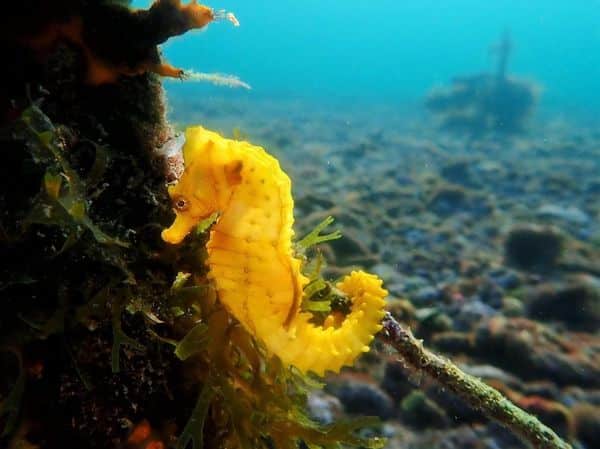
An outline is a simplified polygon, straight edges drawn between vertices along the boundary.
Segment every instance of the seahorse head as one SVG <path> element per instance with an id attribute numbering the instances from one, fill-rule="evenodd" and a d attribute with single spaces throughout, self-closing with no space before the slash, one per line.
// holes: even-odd
<path id="1" fill-rule="evenodd" d="M 176 185 L 169 186 L 169 193 L 175 214 L 175 219 L 171 226 L 162 232 L 162 238 L 167 242 L 174 244 L 180 243 L 199 222 L 209 217 L 214 213 L 219 211 L 230 196 L 234 187 L 240 183 L 243 164 L 231 149 L 232 141 L 224 138 L 218 134 L 207 130 L 201 127 L 194 127 L 186 129 L 186 138 L 183 150 L 185 169 Z"/>

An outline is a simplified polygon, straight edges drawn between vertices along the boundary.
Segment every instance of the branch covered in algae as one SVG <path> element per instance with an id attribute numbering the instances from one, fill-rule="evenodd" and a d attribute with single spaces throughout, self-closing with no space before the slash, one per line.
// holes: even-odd
<path id="1" fill-rule="evenodd" d="M 409 330 L 402 327 L 388 311 L 382 322 L 383 328 L 379 335 L 380 339 L 394 348 L 409 367 L 419 372 L 425 373 L 442 385 L 461 397 L 473 407 L 481 411 L 488 417 L 498 422 L 525 439 L 536 449 L 571 449 L 570 445 L 561 439 L 557 434 L 534 417 L 518 407 L 493 388 L 476 378 L 460 370 L 456 365 L 424 348 L 421 342 L 415 338 Z"/>

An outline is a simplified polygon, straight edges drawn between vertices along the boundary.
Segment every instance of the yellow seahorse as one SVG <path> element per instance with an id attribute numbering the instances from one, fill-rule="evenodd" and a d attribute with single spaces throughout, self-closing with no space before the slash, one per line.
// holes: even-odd
<path id="1" fill-rule="evenodd" d="M 303 288 L 309 280 L 300 273 L 301 261 L 293 256 L 292 246 L 293 204 L 290 180 L 277 161 L 262 148 L 243 142 L 226 139 L 199 126 L 186 130 L 186 141 L 183 147 L 185 170 L 177 184 L 169 188 L 176 216 L 172 225 L 161 234 L 166 243 L 178 244 L 202 220 L 218 211 L 219 219 L 212 227 L 207 245 L 209 276 L 215 284 L 219 299 L 234 317 L 250 332 L 263 342 L 270 352 L 277 355 L 286 364 L 295 366 L 303 372 L 311 371 L 322 376 L 327 369 L 336 372 L 343 366 L 351 365 L 358 355 L 368 350 L 368 345 L 380 328 L 386 292 L 379 277 L 355 270 L 336 285 L 353 301 L 350 312 L 342 321 L 330 314 L 322 327 L 311 323 L 312 314 L 300 310 Z"/>

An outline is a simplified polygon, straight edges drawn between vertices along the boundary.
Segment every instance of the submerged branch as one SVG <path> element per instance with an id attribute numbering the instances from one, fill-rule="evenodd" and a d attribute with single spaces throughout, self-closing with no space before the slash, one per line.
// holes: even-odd
<path id="1" fill-rule="evenodd" d="M 409 330 L 404 328 L 393 318 L 391 314 L 387 313 L 383 320 L 383 329 L 379 335 L 380 339 L 394 348 L 409 367 L 419 372 L 425 373 L 442 385 L 458 395 L 473 407 L 481 411 L 488 417 L 498 422 L 525 439 L 536 449 L 571 449 L 570 445 L 561 439 L 557 434 L 534 417 L 518 407 L 493 388 L 476 378 L 462 371 L 450 361 L 425 349 L 420 341 L 415 338 Z"/>

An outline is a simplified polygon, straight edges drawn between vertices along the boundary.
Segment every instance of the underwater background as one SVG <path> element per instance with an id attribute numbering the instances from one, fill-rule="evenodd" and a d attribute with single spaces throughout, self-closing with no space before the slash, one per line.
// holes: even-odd
<path id="1" fill-rule="evenodd" d="M 600 383 L 600 130 L 600 3 L 596 1 L 409 1 L 228 1 L 212 6 L 234 12 L 242 25 L 234 29 L 222 23 L 211 24 L 201 35 L 191 34 L 162 46 L 165 57 L 178 66 L 200 72 L 233 74 L 251 86 L 251 90 L 182 81 L 165 82 L 172 120 L 180 124 L 198 123 L 263 145 L 279 157 L 292 178 L 296 202 L 296 229 L 302 234 L 331 214 L 345 237 L 324 248 L 329 265 L 325 272 L 334 279 L 352 267 L 362 267 L 380 274 L 391 294 L 389 305 L 430 346 L 459 361 L 461 368 L 487 381 L 564 436 L 571 435 L 585 448 L 600 447 Z M 380 354 L 355 374 L 347 373 L 330 381 L 325 393 L 312 399 L 313 412 L 326 422 L 338 413 L 380 416 L 387 424 L 388 447 L 514 447 L 522 444 L 494 426 L 471 426 L 481 418 L 461 402 L 423 380 L 414 378 L 403 364 Z"/>
<path id="2" fill-rule="evenodd" d="M 422 98 L 432 86 L 443 84 L 455 75 L 494 70 L 496 58 L 488 49 L 508 29 L 515 46 L 510 59 L 509 72 L 537 81 L 543 87 L 541 106 L 568 115 L 584 111 L 595 117 L 600 109 L 600 68 L 598 64 L 598 49 L 600 45 L 600 4 L 593 0 L 578 0 L 570 2 L 533 0 L 526 2 L 515 0 L 497 0 L 486 2 L 462 0 L 441 3 L 434 0 L 408 1 L 378 0 L 374 2 L 327 0 L 310 0 L 299 2 L 290 0 L 253 2 L 230 0 L 213 6 L 235 12 L 242 25 L 234 31 L 219 22 L 200 32 L 206 36 L 187 35 L 163 46 L 164 55 L 176 65 L 204 72 L 234 73 L 253 87 L 252 93 L 224 93 L 219 89 L 204 87 L 186 88 L 182 93 L 202 95 L 213 94 L 240 96 L 250 99 L 271 98 L 281 100 L 303 98 L 326 104 L 336 101 L 350 105 L 370 101 L 418 109 Z M 132 6 L 147 7 L 150 1 L 135 0 Z M 170 91 L 175 94 L 180 92 L 174 85 Z"/>

